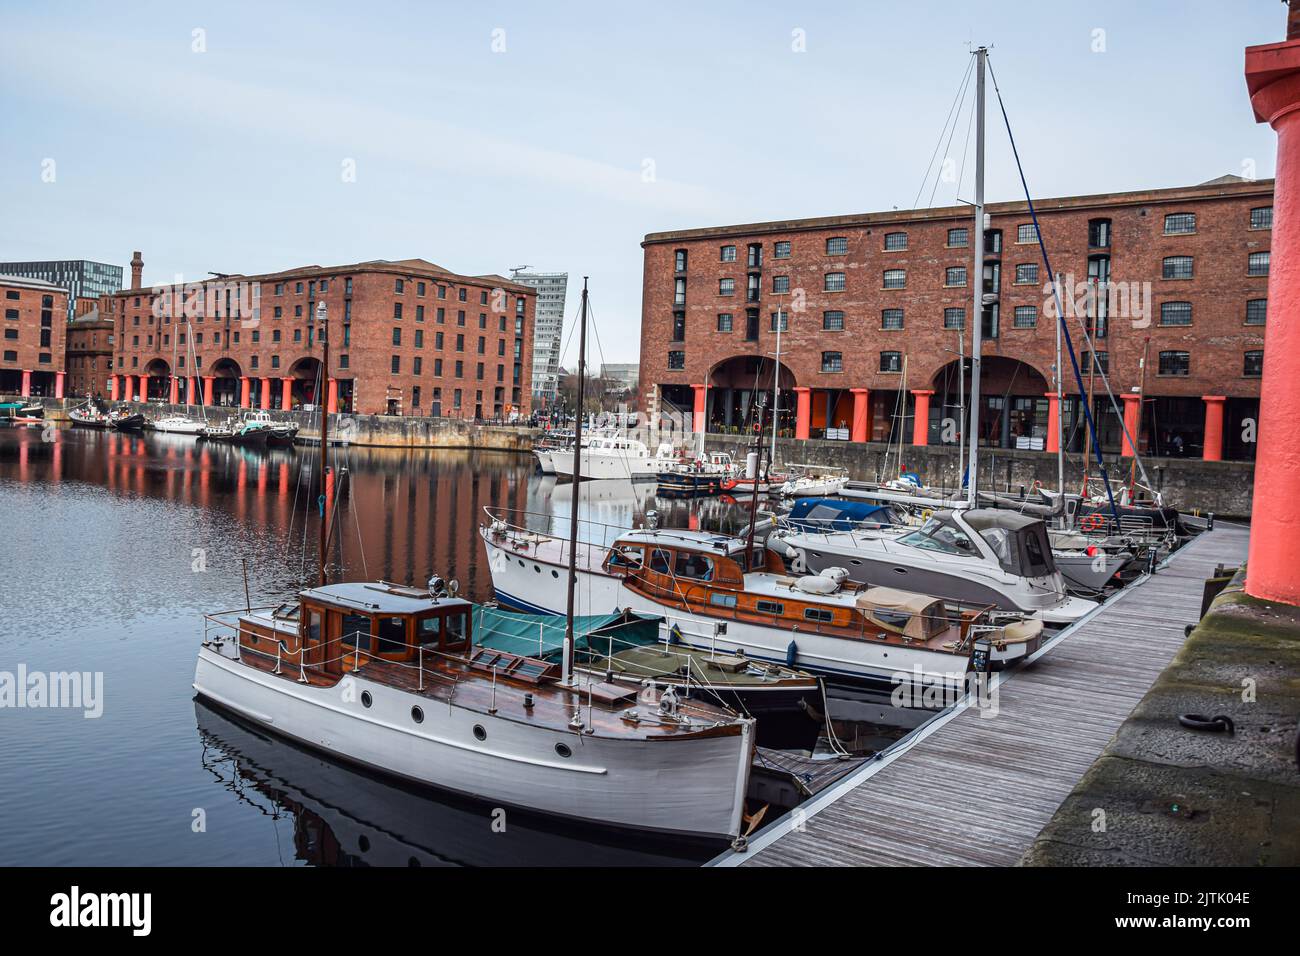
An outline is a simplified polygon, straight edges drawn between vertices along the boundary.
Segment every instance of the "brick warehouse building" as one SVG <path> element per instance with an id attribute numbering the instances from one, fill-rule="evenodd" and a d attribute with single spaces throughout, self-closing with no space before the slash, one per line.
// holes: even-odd
<path id="1" fill-rule="evenodd" d="M 192 284 L 140 287 L 142 264 L 138 252 L 132 264 L 132 288 L 101 298 L 99 312 L 115 329 L 113 369 L 105 384 L 113 398 L 284 410 L 316 404 L 321 352 L 313 319 L 318 301 L 326 303 L 331 339 L 331 377 L 324 397 L 329 410 L 374 414 L 500 419 L 528 411 L 535 290 L 497 276 L 461 276 L 424 260 L 379 260 L 332 267 L 309 266 L 263 275 L 227 275 Z"/>
<path id="2" fill-rule="evenodd" d="M 748 421 L 756 390 L 772 393 L 777 312 L 784 316 L 781 346 L 782 428 L 797 438 L 839 437 L 861 442 L 906 439 L 920 445 L 960 440 L 943 419 L 958 419 L 959 354 L 970 352 L 971 210 L 959 206 L 652 233 L 644 238 L 641 405 L 652 419 L 707 423 L 708 431 L 740 431 Z M 1271 235 L 1273 182 L 1226 176 L 1197 186 L 1041 200 L 1035 204 L 1053 268 L 1064 277 L 1065 293 L 1095 336 L 1096 364 L 1105 370 L 1135 432 L 1144 350 L 1147 357 L 1140 443 L 1145 452 L 1251 460 L 1259 394 Z M 1071 451 L 1084 448 L 1084 423 L 1067 357 L 1063 409 L 1054 395 L 1055 315 L 1027 203 L 1007 202 L 987 205 L 984 280 L 981 440 L 986 445 L 1054 448 L 1060 434 Z M 1069 318 L 1072 337 L 1097 408 L 1105 448 L 1121 451 L 1122 433 L 1099 377 L 1090 375 L 1077 321 Z"/>
<path id="3" fill-rule="evenodd" d="M 0 395 L 64 397 L 65 332 L 68 314 L 68 292 L 48 281 L 15 277 L 0 277 L 0 300 L 4 308 L 2 350 L 0 354 Z"/>

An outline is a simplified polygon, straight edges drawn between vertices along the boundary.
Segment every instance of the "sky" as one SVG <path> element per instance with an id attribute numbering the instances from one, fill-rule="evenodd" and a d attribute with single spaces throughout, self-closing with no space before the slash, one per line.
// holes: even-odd
<path id="1" fill-rule="evenodd" d="M 1243 78 L 1243 48 L 1284 39 L 1286 8 L 1276 0 L 1124 0 L 745 2 L 360 3 L 0 2 L 0 260 L 87 258 L 127 266 L 133 250 L 143 251 L 145 283 L 381 259 L 425 258 L 462 274 L 506 273 L 515 265 L 570 273 L 568 317 L 575 316 L 582 275 L 588 275 L 600 346 L 591 361 L 638 361 L 643 236 L 662 230 L 949 204 L 972 196 L 965 114 L 947 124 L 973 45 L 987 44 L 1033 195 L 1040 197 L 1187 185 L 1225 174 L 1273 176 L 1275 134 L 1254 123 Z M 1023 197 L 990 87 L 987 200 Z M 948 157 L 962 184 L 935 174 Z"/>

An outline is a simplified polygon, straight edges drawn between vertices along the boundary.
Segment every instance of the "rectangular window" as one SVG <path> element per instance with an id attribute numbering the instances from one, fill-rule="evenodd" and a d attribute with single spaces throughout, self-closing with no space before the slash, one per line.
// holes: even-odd
<path id="1" fill-rule="evenodd" d="M 401 328 L 394 328 L 392 331 L 392 344 L 396 346 L 401 346 Z"/>
<path id="2" fill-rule="evenodd" d="M 672 341 L 677 342 L 684 342 L 685 338 L 685 312 L 675 312 L 673 315 L 673 320 Z"/>
<path id="3" fill-rule="evenodd" d="M 880 355 L 879 371 L 885 373 L 899 373 L 902 369 L 902 353 L 897 351 L 882 351 Z"/>
<path id="4" fill-rule="evenodd" d="M 755 607 L 758 612 L 767 614 L 778 615 L 783 615 L 784 611 L 783 603 L 759 599 L 756 603 Z"/>
<path id="5" fill-rule="evenodd" d="M 675 250 L 674 268 L 677 273 L 687 272 L 687 250 Z"/>
<path id="6" fill-rule="evenodd" d="M 789 314 L 785 311 L 770 314 L 770 331 L 774 332 L 777 331 L 779 318 L 780 331 L 784 334 L 789 331 Z"/>
<path id="7" fill-rule="evenodd" d="M 1158 374 L 1170 376 L 1188 376 L 1190 372 L 1190 357 L 1188 352 L 1175 350 L 1159 352 Z"/>
<path id="8" fill-rule="evenodd" d="M 824 274 L 824 291 L 836 292 L 845 290 L 846 286 L 846 280 L 845 273 L 839 272 L 833 272 Z"/>
<path id="9" fill-rule="evenodd" d="M 1268 276 L 1270 268 L 1270 252 L 1258 252 L 1249 254 L 1248 265 L 1248 275 L 1253 276 Z"/>
<path id="10" fill-rule="evenodd" d="M 846 237 L 834 237 L 826 239 L 826 255 L 843 255 L 847 254 L 848 248 L 848 241 Z"/>
<path id="11" fill-rule="evenodd" d="M 720 250 L 720 262 L 736 262 L 736 245 L 723 245 Z"/>
<path id="12" fill-rule="evenodd" d="M 416 315 L 415 317 L 417 322 L 423 322 L 425 319 L 424 305 L 416 305 Z"/>
<path id="13" fill-rule="evenodd" d="M 730 296 L 735 294 L 735 280 L 731 278 L 719 279 L 719 290 L 718 294 L 722 296 Z"/>
<path id="14" fill-rule="evenodd" d="M 881 315 L 882 315 L 881 326 L 882 330 L 902 330 L 904 327 L 904 309 L 883 309 Z"/>
<path id="15" fill-rule="evenodd" d="M 686 282 L 685 278 L 676 278 L 674 284 L 674 305 L 684 305 L 686 300 Z"/>
<path id="16" fill-rule="evenodd" d="M 414 346 L 417 348 L 423 348 L 423 330 L 419 330 L 417 329 L 414 334 Z"/>
<path id="17" fill-rule="evenodd" d="M 884 251 L 902 251 L 908 249 L 908 240 L 907 233 L 903 232 L 892 232 L 884 234 Z"/>
<path id="18" fill-rule="evenodd" d="M 1254 299 L 1247 302 L 1245 324 L 1250 325 L 1264 325 L 1266 320 L 1267 303 L 1267 299 Z"/>
<path id="19" fill-rule="evenodd" d="M 1038 315 L 1038 310 L 1036 306 L 1030 305 L 1015 306 L 1013 317 L 1013 328 L 1032 328 L 1036 327 Z"/>
<path id="20" fill-rule="evenodd" d="M 683 370 L 685 367 L 685 351 L 668 351 L 668 369 L 673 370 Z"/>
<path id="21" fill-rule="evenodd" d="M 832 623 L 834 619 L 834 614 L 832 610 L 823 608 L 806 608 L 804 611 L 804 619 L 808 621 L 819 623 Z"/>
<path id="22" fill-rule="evenodd" d="M 1263 350 L 1248 350 L 1244 354 L 1243 377 L 1258 377 L 1262 376 L 1263 363 Z"/>
<path id="23" fill-rule="evenodd" d="M 394 375 L 400 373 L 400 356 L 394 354 L 391 358 L 391 371 Z"/>
<path id="24" fill-rule="evenodd" d="M 789 293 L 789 276 L 773 276 L 773 285 L 772 292 L 778 294 Z"/>
<path id="25" fill-rule="evenodd" d="M 1164 218 L 1164 232 L 1167 235 L 1188 234 L 1196 232 L 1196 225 L 1195 214 L 1189 213 L 1179 213 L 1175 214 L 1167 214 Z"/>
<path id="26" fill-rule="evenodd" d="M 404 280 L 401 278 L 397 278 L 395 281 L 395 294 L 404 294 Z"/>
<path id="27" fill-rule="evenodd" d="M 791 241 L 777 241 L 774 245 L 774 258 L 779 259 L 789 259 L 791 256 Z"/>
<path id="28" fill-rule="evenodd" d="M 964 329 L 964 318 L 965 312 L 964 308 L 956 307 L 951 307 L 943 309 L 943 325 L 945 329 Z"/>
<path id="29" fill-rule="evenodd" d="M 1160 326 L 1190 326 L 1192 322 L 1192 306 L 1190 302 L 1162 302 L 1160 308 Z"/>
<path id="30" fill-rule="evenodd" d="M 415 357 L 413 360 L 413 375 L 419 376 L 422 372 L 422 357 Z"/>
<path id="31" fill-rule="evenodd" d="M 905 270 L 897 269 L 886 270 L 883 275 L 883 288 L 888 289 L 903 289 L 906 285 L 906 274 Z"/>
<path id="32" fill-rule="evenodd" d="M 843 371 L 842 353 L 829 351 L 822 353 L 821 370 L 824 373 L 837 373 Z"/>
<path id="33" fill-rule="evenodd" d="M 952 228 L 947 231 L 947 246 L 950 248 L 964 248 L 969 246 L 969 230 L 966 228 Z"/>
<path id="34" fill-rule="evenodd" d="M 949 267 L 945 270 L 945 286 L 950 287 L 964 287 L 967 283 L 967 269 L 963 266 Z"/>
<path id="35" fill-rule="evenodd" d="M 1253 208 L 1250 212 L 1250 229 L 1271 229 L 1273 222 L 1273 206 Z"/>
<path id="36" fill-rule="evenodd" d="M 843 331 L 845 326 L 844 321 L 844 313 L 841 311 L 827 311 L 823 313 L 823 329 L 826 331 Z"/>
<path id="37" fill-rule="evenodd" d="M 1028 243 L 1035 243 L 1037 240 L 1037 231 L 1035 226 L 1032 222 L 1018 225 L 1017 230 L 1017 243 L 1021 244 Z"/>
<path id="38" fill-rule="evenodd" d="M 1191 279 L 1193 275 L 1193 258 L 1189 256 L 1172 256 L 1163 259 L 1162 268 L 1162 279 Z"/>
<path id="39" fill-rule="evenodd" d="M 1094 371 L 1098 373 L 1109 373 L 1108 354 L 1106 350 L 1092 352 L 1094 359 Z"/>
<path id="40" fill-rule="evenodd" d="M 733 315 L 728 313 L 717 314 L 717 331 L 730 333 L 733 329 Z"/>
<path id="41" fill-rule="evenodd" d="M 1017 264 L 1015 268 L 1015 284 L 1037 284 L 1039 275 L 1039 266 L 1035 263 L 1025 263 L 1023 264 Z"/>

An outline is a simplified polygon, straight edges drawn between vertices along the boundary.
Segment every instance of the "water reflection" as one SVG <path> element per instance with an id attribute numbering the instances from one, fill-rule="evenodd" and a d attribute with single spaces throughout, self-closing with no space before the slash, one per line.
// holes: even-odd
<path id="1" fill-rule="evenodd" d="M 94 721 L 66 711 L 8 710 L 0 714 L 0 758 L 9 772 L 1 773 L 0 864 L 282 864 L 291 820 L 293 858 L 306 863 L 410 862 L 532 862 L 531 854 L 585 861 L 668 862 L 663 848 L 614 845 L 512 815 L 508 841 L 479 824 L 484 811 L 392 785 L 253 732 L 194 704 L 191 683 L 204 611 L 245 606 L 244 575 L 255 604 L 292 598 L 300 583 L 314 579 L 321 493 L 334 520 L 329 551 L 334 578 L 423 582 L 433 573 L 460 579 L 465 597 L 490 600 L 491 582 L 477 530 L 486 506 L 532 513 L 529 522 L 558 532 L 567 529 L 573 487 L 534 474 L 532 458 L 499 453 L 341 448 L 328 450 L 329 473 L 322 483 L 314 448 L 253 450 L 177 436 L 60 429 L 48 441 L 39 429 L 0 429 L 0 509 L 8 518 L 0 560 L 5 612 L 0 618 L 0 669 L 78 670 L 104 673 L 104 717 Z M 653 509 L 664 526 L 740 530 L 748 508 L 719 500 L 659 500 L 650 483 L 585 483 L 581 499 L 582 535 L 589 540 L 642 523 Z M 886 708 L 862 717 L 895 735 Z M 207 813 L 206 836 L 189 827 L 195 807 Z"/>

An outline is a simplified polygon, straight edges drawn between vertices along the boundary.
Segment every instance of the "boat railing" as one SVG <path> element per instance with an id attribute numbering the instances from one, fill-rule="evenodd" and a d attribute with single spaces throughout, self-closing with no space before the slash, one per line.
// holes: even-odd
<path id="1" fill-rule="evenodd" d="M 488 520 L 487 525 L 489 529 L 513 536 L 537 536 L 559 543 L 561 548 L 560 563 L 566 563 L 568 554 L 568 534 L 561 535 L 550 529 L 559 521 L 567 526 L 569 519 L 542 512 L 484 506 L 483 510 Z M 632 530 L 620 525 L 615 525 L 593 519 L 579 518 L 579 548 L 594 549 L 602 552 L 611 547 L 615 540 Z M 539 523 L 543 520 L 548 524 L 548 530 L 527 526 L 530 518 Z M 599 532 L 600 540 L 591 540 L 593 531 Z"/>

